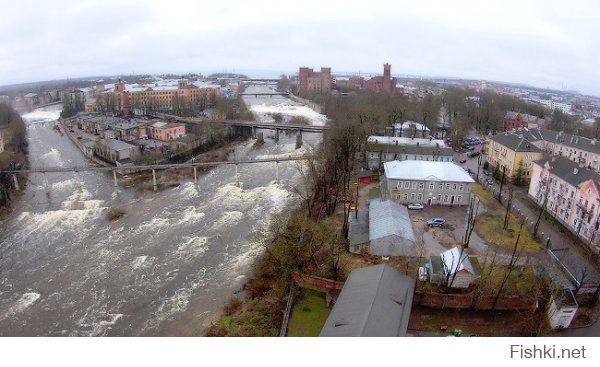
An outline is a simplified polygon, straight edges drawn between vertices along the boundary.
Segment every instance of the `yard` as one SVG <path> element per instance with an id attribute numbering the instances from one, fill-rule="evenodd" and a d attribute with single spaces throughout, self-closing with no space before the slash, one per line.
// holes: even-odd
<path id="1" fill-rule="evenodd" d="M 325 293 L 307 289 L 301 289 L 299 296 L 301 299 L 296 304 L 293 309 L 288 327 L 287 337 L 317 337 L 326 321 L 331 311 L 326 305 L 326 298 Z"/>
<path id="2" fill-rule="evenodd" d="M 476 232 L 483 240 L 490 244 L 494 244 L 511 250 L 514 247 L 518 233 L 520 224 L 520 219 L 518 215 L 514 213 L 509 213 L 509 223 L 506 230 L 502 229 L 504 225 L 504 220 L 506 209 L 492 197 L 490 193 L 477 183 L 472 188 L 472 192 L 480 198 L 482 204 L 485 206 L 486 212 L 478 217 L 475 227 Z M 531 253 L 540 251 L 544 249 L 544 245 L 534 239 L 532 233 L 527 226 L 523 226 L 519 243 L 519 250 L 524 252 Z"/>

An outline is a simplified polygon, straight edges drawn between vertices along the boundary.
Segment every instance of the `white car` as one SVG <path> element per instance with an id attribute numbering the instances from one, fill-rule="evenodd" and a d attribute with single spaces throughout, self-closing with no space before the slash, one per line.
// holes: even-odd
<path id="1" fill-rule="evenodd" d="M 424 208 L 424 206 L 422 204 L 418 203 L 408 204 L 408 209 L 412 209 L 419 210 Z"/>

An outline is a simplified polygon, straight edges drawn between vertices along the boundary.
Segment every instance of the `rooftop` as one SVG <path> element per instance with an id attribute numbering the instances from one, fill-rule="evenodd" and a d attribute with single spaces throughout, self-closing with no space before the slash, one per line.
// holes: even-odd
<path id="1" fill-rule="evenodd" d="M 550 159 L 544 158 L 533 163 L 543 167 L 548 163 L 549 167 L 549 172 L 576 187 L 585 182 L 591 180 L 595 185 L 597 190 L 600 192 L 600 174 L 588 168 L 579 166 L 579 164 L 561 156 L 554 156 Z"/>
<path id="2" fill-rule="evenodd" d="M 380 136 L 375 135 L 368 137 L 367 143 L 379 144 L 390 145 L 419 146 L 442 147 L 446 147 L 444 141 L 439 139 L 419 138 L 402 137 Z"/>
<path id="3" fill-rule="evenodd" d="M 117 151 L 127 150 L 132 148 L 136 148 L 136 146 L 127 143 L 119 140 L 113 139 L 104 139 L 99 141 L 99 143 L 105 145 L 106 147 L 111 149 Z"/>
<path id="4" fill-rule="evenodd" d="M 543 152 L 539 148 L 532 144 L 533 141 L 540 140 L 536 136 L 531 133 L 530 130 L 524 129 L 518 129 L 512 132 L 504 132 L 493 136 L 489 138 L 491 140 L 513 151 L 518 152 Z"/>
<path id="5" fill-rule="evenodd" d="M 463 182 L 470 183 L 474 182 L 473 178 L 462 168 L 452 162 L 422 161 L 410 160 L 398 161 L 396 160 L 384 163 L 385 176 L 389 179 L 402 179 L 428 181 L 455 182 Z"/>
<path id="6" fill-rule="evenodd" d="M 388 201 L 371 203 L 369 207 L 369 238 L 371 241 L 393 235 L 395 235 L 407 241 L 414 243 L 416 242 L 411 220 L 408 213 L 408 209 L 390 200 L 386 200 Z"/>
<path id="7" fill-rule="evenodd" d="M 355 337 L 364 336 L 381 337 L 406 336 L 415 285 L 415 280 L 406 276 L 398 271 L 385 264 L 352 270 L 320 334 L 323 337 Z"/>

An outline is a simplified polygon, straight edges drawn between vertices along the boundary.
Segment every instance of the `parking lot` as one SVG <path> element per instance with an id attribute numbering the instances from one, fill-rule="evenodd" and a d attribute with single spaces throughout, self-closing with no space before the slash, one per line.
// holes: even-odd
<path id="1" fill-rule="evenodd" d="M 413 224 L 413 228 L 418 242 L 422 239 L 424 246 L 423 256 L 428 257 L 432 255 L 438 255 L 445 250 L 462 243 L 462 239 L 466 226 L 467 212 L 468 208 L 465 206 L 425 206 L 425 208 L 418 210 L 409 210 L 410 217 Z M 425 222 L 429 219 L 438 217 L 446 219 L 446 223 L 441 227 L 428 227 Z"/>

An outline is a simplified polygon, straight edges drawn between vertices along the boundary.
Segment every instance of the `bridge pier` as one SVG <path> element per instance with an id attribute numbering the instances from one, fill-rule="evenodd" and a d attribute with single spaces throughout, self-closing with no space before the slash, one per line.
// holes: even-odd
<path id="1" fill-rule="evenodd" d="M 302 133 L 300 129 L 296 137 L 296 149 L 300 149 L 302 146 Z"/>
<path id="2" fill-rule="evenodd" d="M 278 184 L 280 183 L 279 178 L 279 161 L 276 161 L 276 179 L 275 183 Z"/>
<path id="3" fill-rule="evenodd" d="M 257 128 L 256 127 L 252 127 L 252 135 L 251 135 L 253 139 L 256 139 Z"/>
<path id="4" fill-rule="evenodd" d="M 194 176 L 194 183 L 197 183 L 197 167 L 195 167 L 193 168 Z"/>
<path id="5" fill-rule="evenodd" d="M 155 169 L 152 169 L 153 181 L 153 191 L 157 191 L 157 183 L 156 178 Z"/>
<path id="6" fill-rule="evenodd" d="M 117 174 L 116 170 L 111 171 L 113 172 L 113 176 L 114 184 L 115 187 L 118 187 Z"/>
<path id="7" fill-rule="evenodd" d="M 16 174 L 12 174 L 13 178 L 14 184 L 16 191 L 20 191 L 20 189 L 17 176 Z"/>
<path id="8" fill-rule="evenodd" d="M 276 129 L 275 138 L 275 142 L 278 143 L 279 141 L 279 139 L 280 129 L 276 128 L 275 131 Z"/>
<path id="9" fill-rule="evenodd" d="M 43 174 L 43 182 L 44 188 L 46 188 L 47 189 L 49 185 L 47 177 L 45 171 Z"/>
<path id="10" fill-rule="evenodd" d="M 239 177 L 238 166 L 239 165 L 235 164 L 235 185 L 238 187 L 242 187 L 240 186 Z"/>

